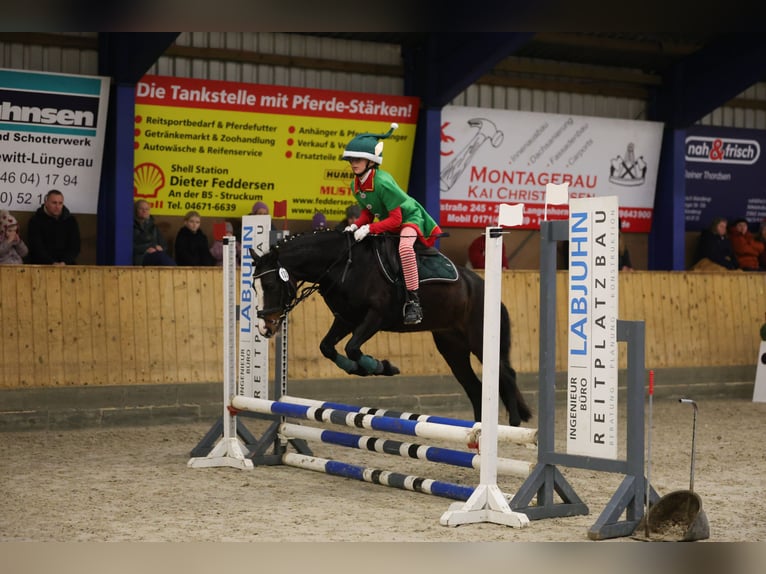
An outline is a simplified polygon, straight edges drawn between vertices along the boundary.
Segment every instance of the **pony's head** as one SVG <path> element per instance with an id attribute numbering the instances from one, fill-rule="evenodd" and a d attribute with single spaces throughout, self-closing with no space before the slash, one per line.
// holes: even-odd
<path id="1" fill-rule="evenodd" d="M 255 290 L 256 312 L 258 330 L 263 337 L 269 338 L 277 334 L 287 313 L 296 303 L 297 288 L 294 281 L 286 269 L 279 264 L 278 251 L 271 251 L 259 257 L 252 248 L 250 252 L 253 262 L 253 289 Z"/>

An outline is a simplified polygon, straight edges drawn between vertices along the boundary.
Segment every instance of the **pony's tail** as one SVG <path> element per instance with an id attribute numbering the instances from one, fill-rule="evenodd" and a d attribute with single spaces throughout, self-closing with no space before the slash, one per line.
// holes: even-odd
<path id="1" fill-rule="evenodd" d="M 532 412 L 521 392 L 518 386 L 516 378 L 516 373 L 510 363 L 511 333 L 511 328 L 509 315 L 507 309 L 504 304 L 501 304 L 500 347 L 500 362 L 499 369 L 500 389 L 501 397 L 506 406 L 510 405 L 512 397 L 515 401 L 521 421 L 526 422 L 532 418 Z M 507 395 L 508 393 L 513 393 L 513 397 Z M 510 413 L 512 417 L 514 413 Z"/>

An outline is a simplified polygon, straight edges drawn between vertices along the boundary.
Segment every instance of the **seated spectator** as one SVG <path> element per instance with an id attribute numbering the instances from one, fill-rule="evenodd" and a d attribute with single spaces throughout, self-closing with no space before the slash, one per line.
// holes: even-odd
<path id="1" fill-rule="evenodd" d="M 729 236 L 733 251 L 737 259 L 740 268 L 746 271 L 756 271 L 760 270 L 759 263 L 759 256 L 764 250 L 764 244 L 759 242 L 755 239 L 754 235 L 749 232 L 749 225 L 746 219 L 740 218 L 735 221 L 729 232 Z"/>
<path id="2" fill-rule="evenodd" d="M 18 223 L 14 216 L 4 210 L 0 212 L 0 264 L 23 264 L 23 258 L 28 254 L 28 248 L 18 234 Z"/>
<path id="3" fill-rule="evenodd" d="M 623 226 L 623 222 L 621 218 L 618 221 L 619 228 L 618 235 L 618 245 L 619 249 L 618 256 L 618 271 L 632 271 L 633 269 L 629 251 L 626 244 L 622 230 Z"/>
<path id="4" fill-rule="evenodd" d="M 210 249 L 211 256 L 213 257 L 216 266 L 223 266 L 223 243 L 222 239 L 216 239 Z M 225 226 L 226 230 L 225 235 L 230 236 L 235 236 L 233 226 L 230 221 L 226 221 Z M 237 241 L 236 246 L 236 259 L 238 265 L 241 258 L 241 245 L 238 239 Z"/>
<path id="5" fill-rule="evenodd" d="M 709 228 L 703 230 L 699 238 L 692 269 L 701 271 L 712 270 L 738 270 L 739 266 L 733 251 L 731 243 L 727 234 L 727 218 L 718 217 L 713 219 Z"/>
<path id="6" fill-rule="evenodd" d="M 164 237 L 156 225 L 153 217 L 150 213 L 150 204 L 145 200 L 137 200 L 134 205 L 133 246 L 133 264 L 147 266 L 175 266 L 176 264 L 172 257 L 167 253 L 167 244 Z"/>
<path id="7" fill-rule="evenodd" d="M 175 242 L 175 260 L 177 265 L 186 266 L 211 266 L 215 265 L 215 261 L 209 250 L 208 240 L 205 234 L 200 228 L 201 222 L 201 218 L 198 212 L 194 211 L 189 211 L 184 218 L 184 224 L 178 231 Z"/>
<path id="8" fill-rule="evenodd" d="M 327 225 L 326 216 L 321 212 L 316 212 L 312 219 L 312 231 L 321 231 L 327 229 Z"/>
<path id="9" fill-rule="evenodd" d="M 65 205 L 63 194 L 57 190 L 50 190 L 46 195 L 43 204 L 35 213 L 29 221 L 27 232 L 29 252 L 28 263 L 35 264 L 74 265 L 80 252 L 80 232 L 78 222 Z"/>
<path id="10" fill-rule="evenodd" d="M 269 211 L 268 206 L 262 201 L 257 201 L 253 206 L 251 210 L 250 215 L 268 215 Z"/>
<path id="11" fill-rule="evenodd" d="M 353 204 L 346 207 L 345 218 L 336 225 L 335 229 L 339 231 L 343 231 L 349 226 L 355 223 L 361 214 L 361 207 L 357 204 Z"/>
<path id="12" fill-rule="evenodd" d="M 269 209 L 265 202 L 261 201 L 257 201 L 252 207 L 250 215 L 270 215 Z M 276 223 L 276 219 L 272 217 L 271 226 L 271 230 L 277 230 Z M 286 228 L 286 219 L 285 221 L 285 230 Z"/>
<path id="13" fill-rule="evenodd" d="M 467 267 L 471 269 L 485 269 L 485 236 L 483 232 L 482 234 L 475 238 L 469 246 Z M 508 264 L 506 252 L 505 243 L 502 243 L 502 269 L 508 269 Z"/>

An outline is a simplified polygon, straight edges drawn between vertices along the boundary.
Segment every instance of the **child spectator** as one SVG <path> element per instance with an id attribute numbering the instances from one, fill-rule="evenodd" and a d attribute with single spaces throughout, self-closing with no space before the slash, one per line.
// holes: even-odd
<path id="1" fill-rule="evenodd" d="M 28 248 L 18 234 L 18 223 L 14 216 L 7 211 L 0 211 L 0 264 L 23 264 L 23 259 L 28 253 Z"/>
<path id="2" fill-rule="evenodd" d="M 312 219 L 312 231 L 321 231 L 327 229 L 327 225 L 326 216 L 321 212 L 316 212 Z"/>
<path id="3" fill-rule="evenodd" d="M 216 266 L 223 266 L 223 243 L 222 239 L 216 239 L 210 249 L 210 253 L 213 258 Z M 230 236 L 235 236 L 233 226 L 230 221 L 226 221 L 225 224 L 226 231 L 225 235 Z M 238 265 L 241 258 L 241 243 L 237 239 L 236 248 L 236 259 Z"/>
<path id="4" fill-rule="evenodd" d="M 200 229 L 201 221 L 201 217 L 197 211 L 189 211 L 184 218 L 184 224 L 178 231 L 175 242 L 175 260 L 178 266 L 211 266 L 215 265 L 215 260 L 209 250 L 208 239 L 204 232 Z"/>

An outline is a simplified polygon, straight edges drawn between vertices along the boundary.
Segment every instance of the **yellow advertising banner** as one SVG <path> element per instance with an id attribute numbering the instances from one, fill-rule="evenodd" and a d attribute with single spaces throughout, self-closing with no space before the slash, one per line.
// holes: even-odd
<path id="1" fill-rule="evenodd" d="M 385 142 L 383 167 L 406 189 L 411 165 L 419 102 L 418 98 L 157 76 L 145 76 L 136 87 L 134 197 L 148 200 L 154 214 L 183 215 L 193 209 L 203 216 L 236 217 L 249 214 L 254 204 L 261 201 L 268 205 L 272 216 L 309 221 L 318 210 L 331 222 L 343 219 L 346 207 L 353 202 L 350 187 L 352 175 L 348 163 L 340 159 L 347 143 L 358 133 L 384 134 L 394 121 L 400 126 Z"/>

